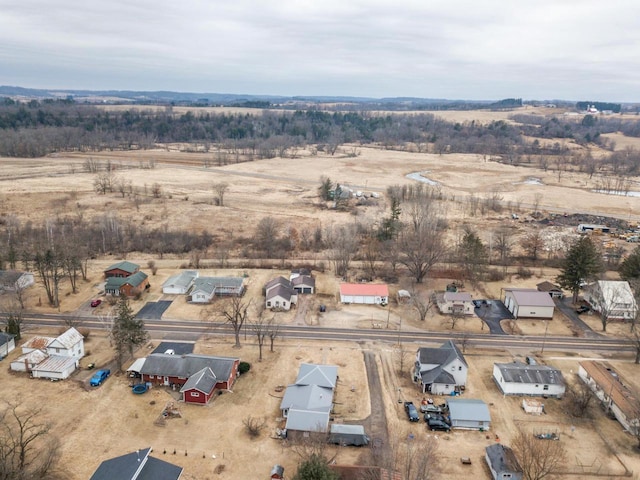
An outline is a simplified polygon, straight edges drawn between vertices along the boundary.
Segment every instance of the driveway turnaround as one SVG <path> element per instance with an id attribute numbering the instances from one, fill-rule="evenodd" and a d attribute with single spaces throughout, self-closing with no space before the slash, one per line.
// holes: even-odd
<path id="1" fill-rule="evenodd" d="M 503 302 L 499 300 L 480 300 L 480 306 L 474 308 L 475 314 L 485 322 L 489 327 L 491 334 L 500 335 L 508 335 L 502 328 L 500 322 L 505 319 L 515 319 L 511 312 L 507 309 Z"/>

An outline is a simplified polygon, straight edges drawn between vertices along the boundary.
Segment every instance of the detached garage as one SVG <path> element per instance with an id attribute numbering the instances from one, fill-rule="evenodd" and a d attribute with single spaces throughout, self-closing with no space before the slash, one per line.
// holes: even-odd
<path id="1" fill-rule="evenodd" d="M 514 288 L 512 289 L 505 289 L 505 298 L 504 303 L 508 310 L 512 313 L 515 318 L 525 317 L 530 318 L 534 318 L 549 319 L 553 318 L 555 303 L 547 292 L 543 292 L 533 289 L 520 289 Z"/>
<path id="2" fill-rule="evenodd" d="M 388 303 L 389 292 L 387 284 L 352 284 L 346 283 L 340 285 L 340 297 L 341 303 L 350 304 L 380 304 L 384 305 Z"/>
<path id="3" fill-rule="evenodd" d="M 490 430 L 491 419 L 488 407 L 482 400 L 476 399 L 470 399 L 456 398 L 447 400 L 452 428 L 465 429 L 471 429 L 485 431 Z"/>

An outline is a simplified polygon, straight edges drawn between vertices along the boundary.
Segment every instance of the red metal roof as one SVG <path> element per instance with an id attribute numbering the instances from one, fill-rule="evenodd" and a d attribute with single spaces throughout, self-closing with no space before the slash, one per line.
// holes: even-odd
<path id="1" fill-rule="evenodd" d="M 388 286 L 385 284 L 354 284 L 346 283 L 340 285 L 340 295 L 369 296 L 388 296 Z"/>

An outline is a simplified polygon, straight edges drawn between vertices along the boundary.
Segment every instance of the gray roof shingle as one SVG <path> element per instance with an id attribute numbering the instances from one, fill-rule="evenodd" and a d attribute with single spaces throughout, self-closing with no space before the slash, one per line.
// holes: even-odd
<path id="1" fill-rule="evenodd" d="M 545 384 L 556 385 L 564 385 L 564 379 L 561 371 L 550 366 L 544 365 L 529 365 L 518 362 L 510 363 L 496 363 L 495 365 L 500 371 L 504 380 L 511 383 Z"/>
<path id="2" fill-rule="evenodd" d="M 183 392 L 194 389 L 207 394 L 211 393 L 217 382 L 217 379 L 210 367 L 206 367 L 190 376 L 179 392 Z"/>
<path id="3" fill-rule="evenodd" d="M 147 448 L 141 450 L 103 461 L 98 468 L 90 478 L 92 480 L 178 480 L 182 474 L 183 468 L 172 464 L 149 456 L 152 448 Z"/>
<path id="4" fill-rule="evenodd" d="M 149 375 L 158 375 L 188 378 L 208 366 L 219 381 L 225 381 L 230 377 L 234 364 L 239 359 L 228 357 L 219 357 L 195 354 L 177 355 L 170 355 L 162 353 L 151 353 L 146 359 L 139 373 Z"/>

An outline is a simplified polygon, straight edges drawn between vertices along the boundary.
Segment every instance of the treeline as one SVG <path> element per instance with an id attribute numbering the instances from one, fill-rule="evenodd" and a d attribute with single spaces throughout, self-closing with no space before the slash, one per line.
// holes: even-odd
<path id="1" fill-rule="evenodd" d="M 156 143 L 199 143 L 207 152 L 213 144 L 239 149 L 260 157 L 276 156 L 288 148 L 314 144 L 334 154 L 337 145 L 348 143 L 377 143 L 391 149 L 411 142 L 424 149 L 427 144 L 434 144 L 437 151 L 498 154 L 513 150 L 513 146 L 523 146 L 518 130 L 503 121 L 486 125 L 473 122 L 463 124 L 447 122 L 427 113 L 415 115 L 382 115 L 366 112 L 326 112 L 315 110 L 288 112 L 265 111 L 258 115 L 242 114 L 188 113 L 176 115 L 170 107 L 160 112 L 147 110 L 107 111 L 93 106 L 75 104 L 67 100 L 19 103 L 6 98 L 0 105 L 0 156 L 35 157 L 58 151 L 89 151 L 150 148 Z"/>
<path id="2" fill-rule="evenodd" d="M 620 113 L 622 108 L 621 104 L 617 103 L 590 101 L 580 101 L 576 103 L 576 108 L 580 110 L 586 111 L 590 106 L 594 106 L 596 108 L 601 111 L 611 111 L 614 113 Z"/>

